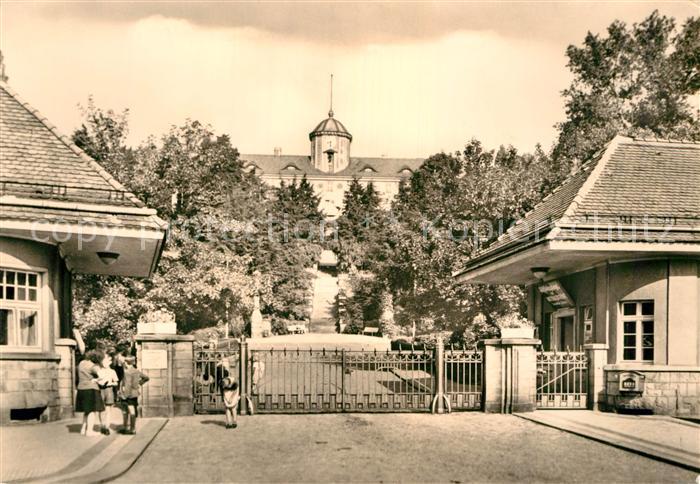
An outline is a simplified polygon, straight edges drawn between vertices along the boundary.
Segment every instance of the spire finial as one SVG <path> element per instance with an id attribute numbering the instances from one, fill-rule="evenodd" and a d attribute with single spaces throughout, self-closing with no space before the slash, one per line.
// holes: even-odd
<path id="1" fill-rule="evenodd" d="M 330 107 L 328 115 L 332 118 L 334 116 L 333 107 L 333 74 L 331 74 L 330 77 Z"/>

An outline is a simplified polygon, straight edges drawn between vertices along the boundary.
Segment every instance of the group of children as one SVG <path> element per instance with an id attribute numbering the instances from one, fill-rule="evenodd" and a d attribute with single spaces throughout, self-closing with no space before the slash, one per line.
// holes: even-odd
<path id="1" fill-rule="evenodd" d="M 149 378 L 136 368 L 136 360 L 134 356 L 126 356 L 124 352 L 96 349 L 87 352 L 77 368 L 78 378 L 76 404 L 76 411 L 83 412 L 83 423 L 80 433 L 87 436 L 110 435 L 111 413 L 113 406 L 118 405 L 122 412 L 123 422 L 122 433 L 135 434 L 138 402 L 141 387 Z M 94 420 L 96 413 L 100 421 L 100 432 L 94 431 Z"/>
<path id="2" fill-rule="evenodd" d="M 99 348 L 87 352 L 77 367 L 78 381 L 77 385 L 76 412 L 83 412 L 82 436 L 110 435 L 111 414 L 112 408 L 116 405 L 121 408 L 123 419 L 123 425 L 121 432 L 127 434 L 135 434 L 138 402 L 141 386 L 150 379 L 136 368 L 136 357 L 126 356 L 124 352 Z M 240 391 L 238 383 L 234 378 L 229 376 L 227 370 L 226 375 L 218 382 L 225 409 L 226 429 L 237 428 L 237 408 L 240 398 Z M 94 431 L 94 420 L 96 414 L 100 421 L 100 432 Z"/>

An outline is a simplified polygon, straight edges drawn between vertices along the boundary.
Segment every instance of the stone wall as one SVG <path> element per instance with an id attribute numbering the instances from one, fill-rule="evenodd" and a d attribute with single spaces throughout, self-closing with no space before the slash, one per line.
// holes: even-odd
<path id="1" fill-rule="evenodd" d="M 46 408 L 40 416 L 42 421 L 56 420 L 63 417 L 62 405 L 59 396 L 59 364 L 58 357 L 53 359 L 31 360 L 26 359 L 0 360 L 0 423 L 4 424 L 11 421 L 11 410 Z"/>
<path id="2" fill-rule="evenodd" d="M 629 370 L 621 369 L 605 369 L 606 384 L 605 409 L 611 411 L 618 407 L 651 411 L 655 414 L 659 414 L 679 416 L 700 416 L 700 368 L 690 367 L 686 369 L 676 367 L 671 370 L 667 367 L 652 370 L 634 369 L 644 375 L 644 390 L 641 395 L 637 394 L 627 395 L 619 393 L 619 374 Z"/>

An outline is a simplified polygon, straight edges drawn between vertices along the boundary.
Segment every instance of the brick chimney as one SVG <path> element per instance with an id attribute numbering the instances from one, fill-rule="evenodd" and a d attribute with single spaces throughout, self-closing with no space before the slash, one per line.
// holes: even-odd
<path id="1" fill-rule="evenodd" d="M 274 150 L 274 156 L 278 157 L 282 155 L 282 148 L 280 147 L 275 147 Z"/>

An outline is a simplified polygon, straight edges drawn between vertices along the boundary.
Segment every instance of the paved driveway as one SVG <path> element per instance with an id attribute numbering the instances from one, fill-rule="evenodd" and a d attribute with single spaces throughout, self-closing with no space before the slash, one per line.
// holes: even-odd
<path id="1" fill-rule="evenodd" d="M 694 482 L 696 474 L 680 468 L 511 416 L 476 413 L 458 413 L 449 415 L 405 414 L 260 415 L 239 418 L 239 429 L 226 430 L 219 415 L 176 418 L 170 421 L 130 471 L 121 478 L 119 482 L 380 482 L 471 482 L 475 481 L 626 482 Z"/>

